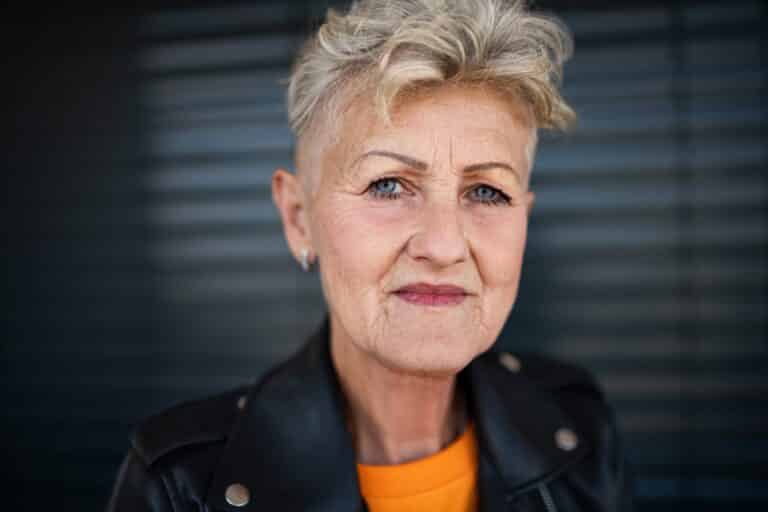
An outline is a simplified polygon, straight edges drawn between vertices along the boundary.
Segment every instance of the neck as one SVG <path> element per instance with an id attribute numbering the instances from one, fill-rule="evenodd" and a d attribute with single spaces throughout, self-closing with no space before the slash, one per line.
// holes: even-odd
<path id="1" fill-rule="evenodd" d="M 430 376 L 405 373 L 389 368 L 351 343 L 331 339 L 332 358 L 347 401 L 347 423 L 352 432 L 358 462 L 364 464 L 386 465 L 403 463 L 425 457 L 439 451 L 452 441 L 462 432 L 466 419 L 465 405 L 462 394 L 457 391 L 455 375 Z"/>

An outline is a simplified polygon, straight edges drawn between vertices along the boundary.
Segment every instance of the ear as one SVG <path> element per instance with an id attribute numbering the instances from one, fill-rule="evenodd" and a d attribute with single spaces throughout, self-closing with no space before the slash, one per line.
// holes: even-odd
<path id="1" fill-rule="evenodd" d="M 304 189 L 297 176 L 284 169 L 277 169 L 273 174 L 271 182 L 273 200 L 279 212 L 282 221 L 284 236 L 293 255 L 299 261 L 302 248 L 312 249 L 312 243 L 307 218 L 307 207 Z"/>
<path id="2" fill-rule="evenodd" d="M 525 195 L 525 200 L 527 212 L 527 215 L 530 216 L 531 211 L 533 207 L 535 200 L 535 192 L 528 190 Z"/>

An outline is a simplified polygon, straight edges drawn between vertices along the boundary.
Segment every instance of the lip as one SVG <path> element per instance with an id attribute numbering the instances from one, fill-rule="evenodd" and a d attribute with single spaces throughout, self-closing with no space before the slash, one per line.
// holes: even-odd
<path id="1" fill-rule="evenodd" d="M 447 284 L 434 285 L 427 283 L 413 283 L 402 287 L 395 291 L 396 295 L 405 301 L 413 304 L 433 306 L 446 306 L 457 305 L 464 301 L 468 293 L 464 288 L 455 285 Z"/>
<path id="2" fill-rule="evenodd" d="M 467 291 L 461 287 L 449 284 L 434 285 L 427 283 L 421 282 L 409 284 L 398 289 L 395 293 L 411 293 L 435 295 L 466 295 Z"/>

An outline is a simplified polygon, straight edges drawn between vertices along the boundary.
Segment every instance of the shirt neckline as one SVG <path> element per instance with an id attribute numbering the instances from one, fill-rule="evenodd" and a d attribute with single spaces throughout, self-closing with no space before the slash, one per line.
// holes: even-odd
<path id="1" fill-rule="evenodd" d="M 379 465 L 357 464 L 360 487 L 362 495 L 373 498 L 394 498 L 411 496 L 440 488 L 459 478 L 475 473 L 477 469 L 477 449 L 474 423 L 470 421 L 463 433 L 443 449 L 431 455 L 417 460 L 395 465 Z"/>

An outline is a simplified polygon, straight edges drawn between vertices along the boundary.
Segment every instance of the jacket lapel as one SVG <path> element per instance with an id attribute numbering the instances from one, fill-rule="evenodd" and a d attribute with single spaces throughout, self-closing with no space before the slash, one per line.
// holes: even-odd
<path id="1" fill-rule="evenodd" d="M 561 428 L 573 428 L 572 423 L 557 405 L 550 394 L 540 389 L 524 375 L 511 372 L 498 363 L 497 353 L 489 352 L 475 359 L 459 377 L 463 379 L 477 427 L 478 440 L 481 456 L 479 471 L 481 511 L 504 510 L 504 503 L 513 502 L 518 495 L 555 476 L 577 461 L 587 452 L 588 448 L 583 441 L 572 451 L 565 451 L 557 447 L 554 434 Z"/>
<path id="2" fill-rule="evenodd" d="M 346 512 L 361 509 L 362 505 L 358 487 L 355 457 L 351 438 L 344 424 L 343 405 L 340 388 L 331 363 L 328 340 L 329 325 L 327 315 L 324 323 L 299 353 L 265 377 L 252 389 L 240 420 L 226 445 L 209 490 L 207 501 L 214 509 L 248 511 L 265 510 Z M 245 506 L 233 507 L 225 501 L 226 488 L 233 483 L 240 483 L 250 491 L 251 499 Z"/>

